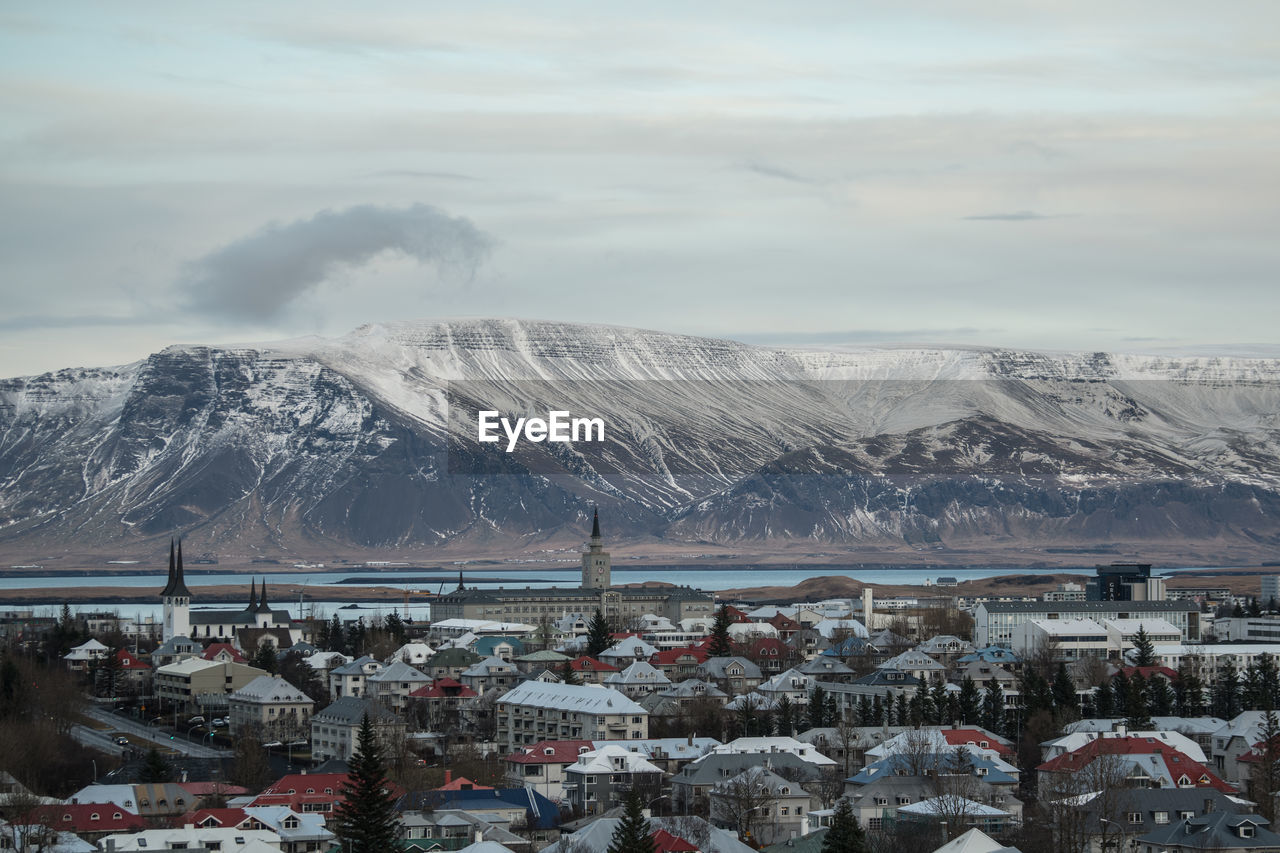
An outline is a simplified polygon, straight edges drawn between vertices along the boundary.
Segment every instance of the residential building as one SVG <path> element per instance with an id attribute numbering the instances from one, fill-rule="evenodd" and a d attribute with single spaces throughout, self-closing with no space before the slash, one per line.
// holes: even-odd
<path id="1" fill-rule="evenodd" d="M 233 735 L 256 726 L 264 739 L 285 742 L 308 739 L 311 730 L 310 719 L 315 704 L 306 694 L 278 675 L 263 675 L 254 679 L 228 696 L 229 728 Z"/>
<path id="2" fill-rule="evenodd" d="M 600 813 L 624 804 L 632 792 L 638 792 L 647 802 L 661 794 L 664 775 L 662 770 L 641 755 L 617 744 L 608 744 L 600 748 L 580 753 L 574 763 L 565 768 L 565 791 L 568 804 L 588 815 Z"/>
<path id="3" fill-rule="evenodd" d="M 329 673 L 329 695 L 334 701 L 347 697 L 359 698 L 365 695 L 367 679 L 383 670 L 383 664 L 370 656 L 366 655 L 333 669 Z"/>
<path id="4" fill-rule="evenodd" d="M 592 686 L 528 681 L 499 697 L 495 710 L 497 743 L 508 752 L 541 740 L 590 739 L 638 740 L 648 737 L 648 712 L 633 700 L 614 690 Z"/>
<path id="5" fill-rule="evenodd" d="M 1017 626 L 1031 620 L 1092 619 L 1100 623 L 1108 619 L 1159 618 L 1167 620 L 1181 631 L 1183 643 L 1198 643 L 1201 639 L 1201 627 L 1199 606 L 1195 601 L 1088 601 L 1078 602 L 1010 601 L 979 601 L 974 608 L 974 644 L 980 648 L 994 645 L 1010 647 Z"/>
<path id="6" fill-rule="evenodd" d="M 334 759 L 348 761 L 354 754 L 363 717 L 367 714 L 384 744 L 391 745 L 404 735 L 406 722 L 377 701 L 348 696 L 340 699 L 315 714 L 311 719 L 312 757 L 319 761 Z"/>
<path id="7" fill-rule="evenodd" d="M 269 674 L 263 670 L 243 664 L 221 661 L 207 661 L 197 658 L 189 658 L 179 662 L 160 667 L 155 672 L 153 680 L 155 694 L 163 703 L 175 705 L 187 712 L 220 712 L 228 707 L 228 695 L 245 686 L 258 677 Z"/>
<path id="8" fill-rule="evenodd" d="M 405 710 L 410 694 L 414 691 L 431 683 L 432 678 L 412 666 L 399 660 L 395 660 L 380 670 L 366 676 L 364 680 L 365 697 L 381 702 L 396 713 L 401 713 Z"/>

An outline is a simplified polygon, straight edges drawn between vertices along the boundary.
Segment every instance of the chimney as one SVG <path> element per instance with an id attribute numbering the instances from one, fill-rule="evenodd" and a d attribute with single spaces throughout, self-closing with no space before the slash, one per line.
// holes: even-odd
<path id="1" fill-rule="evenodd" d="M 451 769 L 446 769 L 444 772 L 444 784 L 447 785 L 451 783 L 452 779 L 452 773 Z"/>

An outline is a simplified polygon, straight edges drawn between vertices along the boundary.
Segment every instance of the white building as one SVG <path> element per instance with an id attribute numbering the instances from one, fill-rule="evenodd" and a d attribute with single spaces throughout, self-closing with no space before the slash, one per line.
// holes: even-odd
<path id="1" fill-rule="evenodd" d="M 202 827 L 187 824 L 181 828 L 146 830 L 138 833 L 109 835 L 100 841 L 102 850 L 127 851 L 161 851 L 185 849 L 192 850 L 216 850 L 220 853 L 278 853 L 282 850 L 280 836 L 271 830 L 249 830 L 236 828 Z"/>
<path id="2" fill-rule="evenodd" d="M 228 697 L 229 719 L 228 723 L 231 734 L 235 734 L 251 726 L 258 726 L 267 740 L 287 741 L 305 739 L 310 735 L 310 718 L 315 704 L 306 694 L 278 675 L 265 675 L 257 677 Z"/>
<path id="3" fill-rule="evenodd" d="M 1108 632 L 1105 627 L 1090 619 L 1078 619 L 1058 620 L 1036 619 L 1023 622 L 1014 629 L 1012 640 L 1013 651 L 1025 658 L 1044 648 L 1052 648 L 1059 659 L 1076 660 L 1087 656 L 1106 657 L 1108 649 Z"/>
<path id="4" fill-rule="evenodd" d="M 500 747 L 509 752 L 543 740 L 638 740 L 648 737 L 648 712 L 633 700 L 615 690 L 596 686 L 528 681 L 499 697 L 495 710 L 497 729 L 496 739 Z"/>

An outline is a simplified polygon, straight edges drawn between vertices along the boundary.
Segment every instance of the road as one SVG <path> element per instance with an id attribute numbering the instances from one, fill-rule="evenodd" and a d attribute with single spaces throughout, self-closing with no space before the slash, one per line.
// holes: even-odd
<path id="1" fill-rule="evenodd" d="M 113 727 L 109 730 L 123 732 L 136 745 L 140 743 L 149 743 L 165 749 L 172 749 L 184 755 L 199 758 L 220 758 L 232 755 L 230 750 L 210 746 L 199 742 L 200 736 L 193 734 L 190 741 L 184 731 L 172 739 L 168 731 L 148 726 L 144 723 L 127 716 L 113 713 L 105 709 L 92 707 L 85 710 L 85 715 Z"/>
<path id="2" fill-rule="evenodd" d="M 110 755 L 117 756 L 123 755 L 125 747 L 115 744 L 112 736 L 107 732 L 80 725 L 74 725 L 71 730 L 72 737 L 79 743 Z"/>

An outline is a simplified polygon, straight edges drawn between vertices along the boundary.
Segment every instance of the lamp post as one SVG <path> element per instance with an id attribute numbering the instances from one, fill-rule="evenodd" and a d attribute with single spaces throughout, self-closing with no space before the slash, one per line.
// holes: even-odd
<path id="1" fill-rule="evenodd" d="M 1100 823 L 1111 824 L 1117 827 L 1119 832 L 1119 839 L 1117 843 L 1117 851 L 1123 850 L 1124 844 L 1125 829 L 1121 824 L 1113 820 L 1107 818 L 1099 817 Z M 1105 832 L 1103 834 L 1103 842 L 1102 846 L 1104 851 L 1107 846 Z"/>

